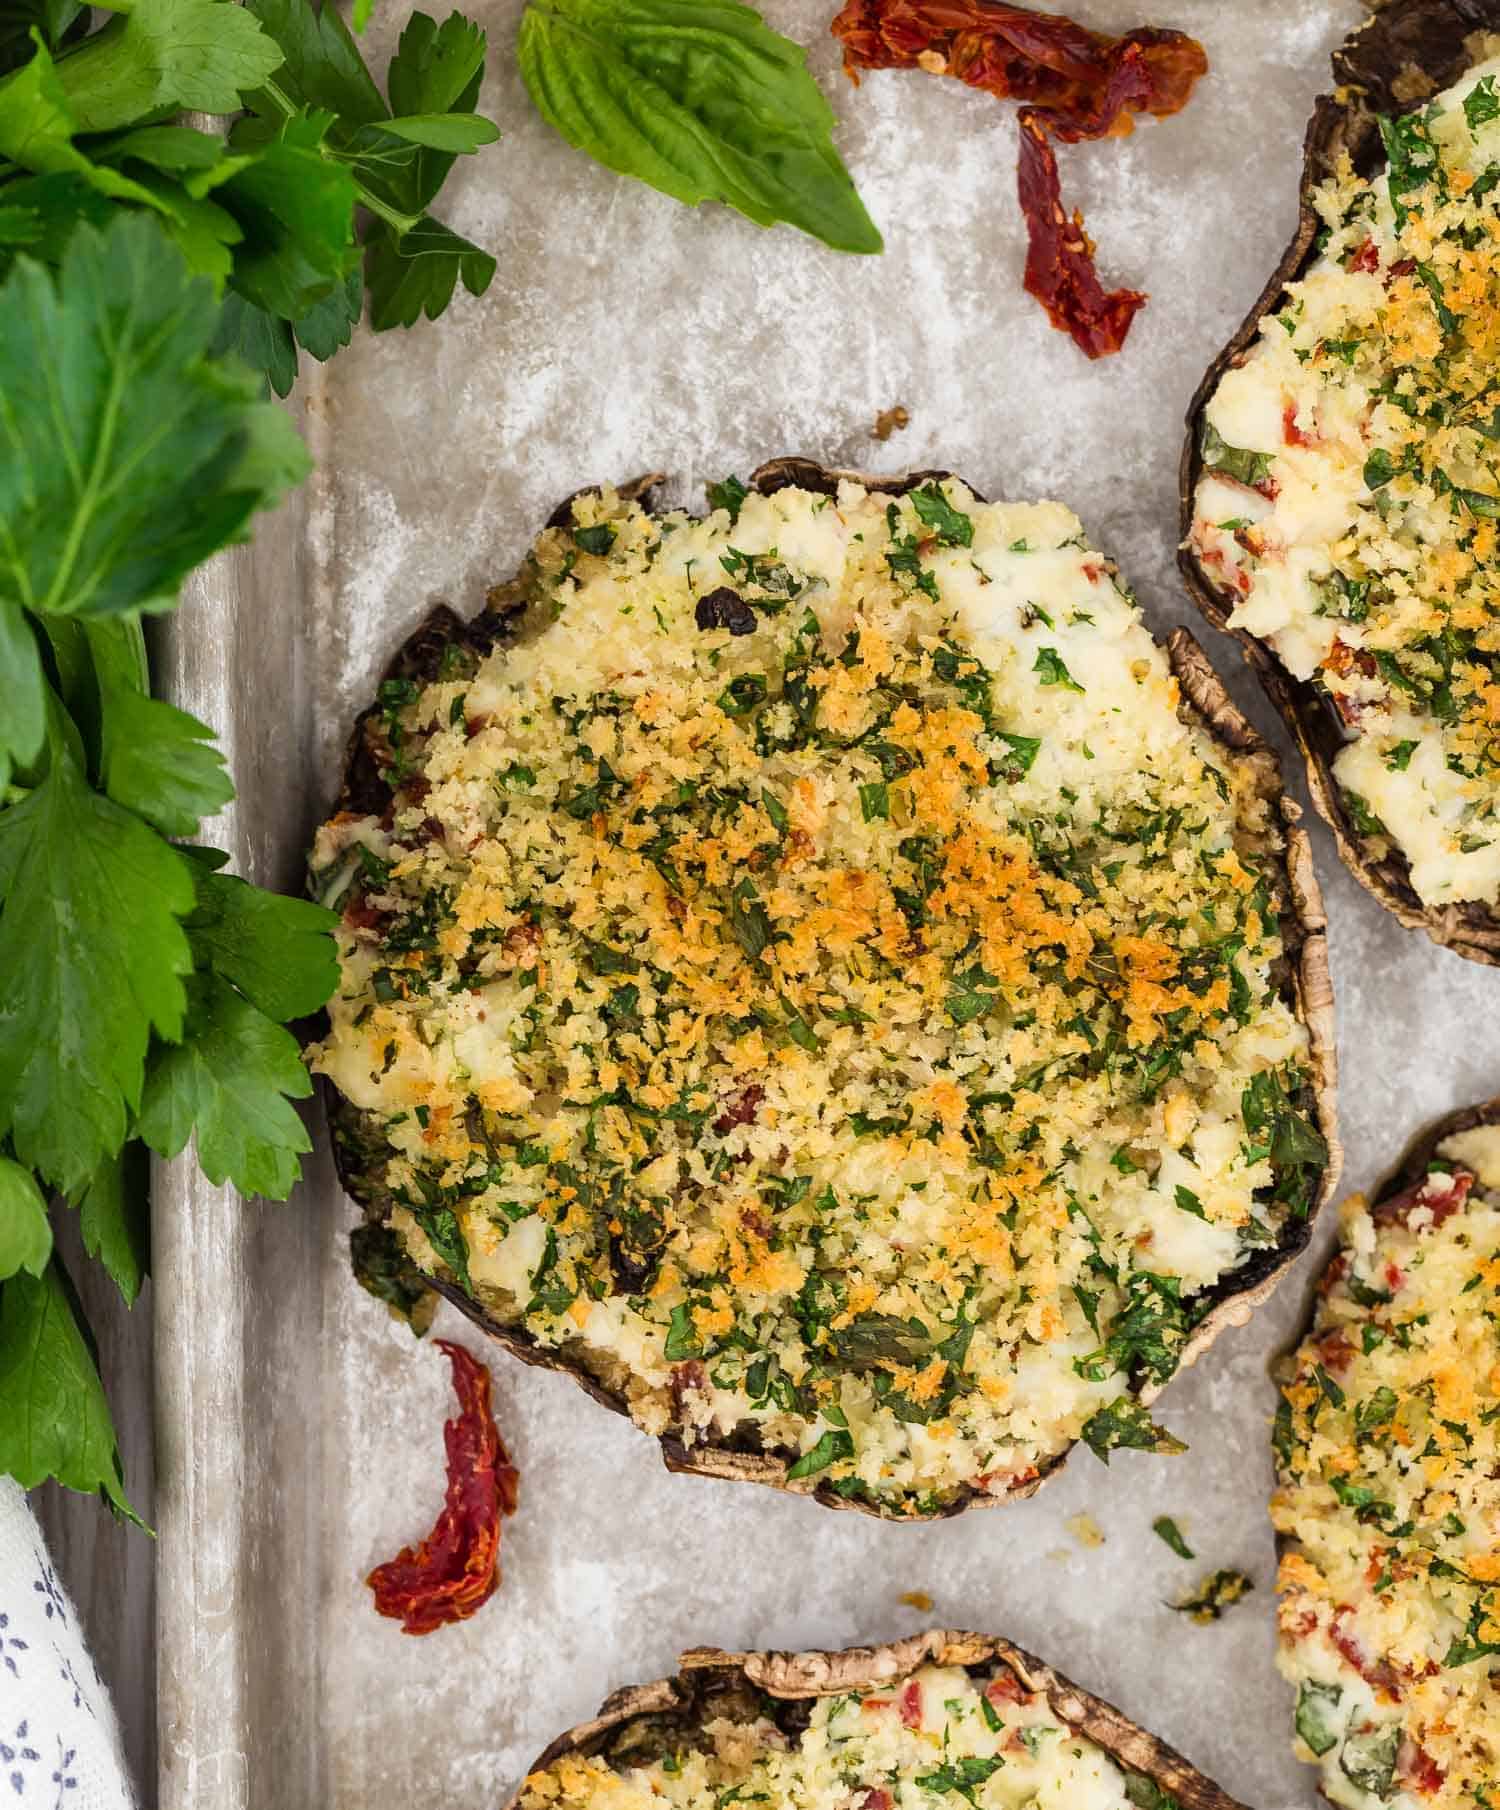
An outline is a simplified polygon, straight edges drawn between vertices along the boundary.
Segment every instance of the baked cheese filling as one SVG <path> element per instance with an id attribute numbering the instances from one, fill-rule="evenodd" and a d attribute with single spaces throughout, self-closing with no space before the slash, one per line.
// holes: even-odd
<path id="1" fill-rule="evenodd" d="M 963 1668 L 928 1665 L 891 1689 L 816 1700 L 805 1728 L 789 1735 L 767 1713 L 750 1719 L 719 1716 L 688 1737 L 665 1725 L 653 1732 L 647 1753 L 637 1753 L 634 1739 L 616 1760 L 566 1755 L 526 1779 L 518 1800 L 521 1810 L 707 1810 L 733 1802 L 821 1810 L 856 1804 L 862 1810 L 930 1810 L 943 1802 L 983 1810 L 1116 1810 L 1168 1802 L 1149 1779 L 1122 1769 L 1099 1745 L 1058 1720 L 1045 1695 L 1028 1693 L 1004 1666 L 977 1677 Z"/>
<path id="2" fill-rule="evenodd" d="M 1484 1127 L 1447 1138 L 1420 1184 L 1372 1207 L 1358 1194 L 1341 1208 L 1342 1247 L 1324 1282 L 1314 1328 L 1297 1353 L 1278 1414 L 1274 1527 L 1289 1542 L 1280 1567 L 1280 1669 L 1297 1686 L 1296 1751 L 1320 1766 L 1323 1793 L 1350 1810 L 1480 1810 L 1500 1801 L 1500 1192 L 1500 1128 Z"/>
<path id="3" fill-rule="evenodd" d="M 1306 1115 L 1306 1032 L 1278 992 L 1282 948 L 1273 903 L 1282 848 L 1262 769 L 1179 718 L 1177 683 L 1112 570 L 1060 505 L 980 504 L 953 480 L 894 501 L 846 482 L 835 499 L 801 490 L 742 495 L 703 518 L 650 516 L 607 491 L 575 503 L 573 526 L 543 533 L 526 568 L 527 613 L 515 642 L 433 684 L 388 684 L 381 744 L 395 801 L 385 817 L 338 818 L 319 833 L 315 889 L 343 907 L 341 987 L 316 1064 L 362 1114 L 365 1185 L 424 1272 L 456 1281 L 492 1313 L 581 1358 L 650 1432 L 772 1449 L 840 1493 L 928 1512 L 964 1487 L 1004 1494 L 1082 1435 L 1099 1450 L 1164 1444 L 1136 1397 L 1169 1378 L 1214 1286 L 1307 1209 L 1327 1152 Z"/>
<path id="4" fill-rule="evenodd" d="M 1326 691 L 1348 731 L 1333 771 L 1360 836 L 1406 856 L 1414 889 L 1427 905 L 1500 900 L 1500 564 L 1496 519 L 1500 514 L 1500 103 L 1498 59 L 1480 65 L 1425 107 L 1384 124 L 1388 167 L 1364 181 L 1346 165 L 1312 197 L 1324 224 L 1321 255 L 1261 325 L 1259 340 L 1222 379 L 1207 408 L 1190 548 L 1208 575 L 1235 601 L 1231 624 L 1267 641 L 1290 671 Z"/>

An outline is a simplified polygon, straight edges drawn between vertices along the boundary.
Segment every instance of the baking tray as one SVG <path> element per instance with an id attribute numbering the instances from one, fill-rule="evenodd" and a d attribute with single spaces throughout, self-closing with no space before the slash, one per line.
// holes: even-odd
<path id="1" fill-rule="evenodd" d="M 506 136 L 455 174 L 443 211 L 501 259 L 491 293 L 410 334 L 363 335 L 327 369 L 307 368 L 298 396 L 318 474 L 247 549 L 211 567 L 168 629 L 162 667 L 173 698 L 220 727 L 241 794 L 221 833 L 249 878 L 296 890 L 307 836 L 330 804 L 347 727 L 400 638 L 439 597 L 472 613 L 558 500 L 579 485 L 661 467 L 698 495 L 702 482 L 784 451 L 887 470 L 942 464 L 991 495 L 1064 497 L 1132 580 L 1157 631 L 1190 617 L 1173 566 L 1181 412 L 1201 371 L 1251 301 L 1292 228 L 1301 129 L 1357 5 L 1182 0 L 1145 10 L 1202 38 L 1214 69 L 1185 113 L 1119 142 L 1063 150 L 1065 195 L 1086 209 L 1106 278 L 1152 292 L 1122 357 L 1091 366 L 1021 292 L 1013 111 L 951 83 L 893 72 L 846 87 L 827 28 L 835 0 L 765 0 L 770 22 L 807 44 L 842 117 L 841 144 L 888 242 L 884 258 L 855 261 L 716 209 L 695 214 L 570 152 L 528 108 L 511 57 L 519 3 L 480 6 L 493 51 L 484 105 Z M 520 1513 L 505 1529 L 503 1588 L 474 1620 L 418 1641 L 375 1616 L 361 1578 L 431 1523 L 440 1499 L 448 1366 L 350 1281 L 344 1235 L 354 1216 L 336 1188 L 321 1132 L 304 1184 L 286 1208 L 246 1207 L 181 1163 L 159 1173 L 156 1224 L 159 1801 L 164 1810 L 331 1810 L 423 1800 L 450 1810 L 491 1810 L 536 1751 L 621 1682 L 664 1674 L 682 1646 L 834 1646 L 945 1624 L 999 1631 L 1041 1653 L 1179 1746 L 1237 1797 L 1265 1810 L 1315 1801 L 1287 1746 L 1288 1694 L 1274 1672 L 1266 1365 L 1301 1313 L 1317 1258 L 1306 1260 L 1270 1307 L 1167 1392 L 1161 1415 L 1193 1448 L 1178 1461 L 1120 1453 L 1107 1471 L 1086 1451 L 1032 1501 L 930 1527 L 893 1526 L 745 1486 L 667 1475 L 652 1443 L 559 1378 L 491 1352 L 498 1418 L 522 1472 Z M 1373 1181 L 1419 1121 L 1495 1090 L 1500 1075 L 1475 1028 L 1500 1019 L 1500 979 L 1402 931 L 1346 875 L 1317 830 L 1340 1007 L 1349 1186 Z M 1216 1625 L 1197 1627 L 1163 1605 L 1217 1565 L 1244 1567 L 1257 1590 Z M 1238 699 L 1280 748 L 1286 746 L 1231 643 L 1201 631 Z M 1158 1514 L 1175 1515 L 1200 1557 L 1188 1567 L 1150 1533 Z M 1089 23 L 1123 30 L 1141 15 L 1121 0 L 1078 0 Z M 871 438 L 877 412 L 900 403 L 911 424 L 884 444 Z M 383 0 L 370 38 L 384 56 L 404 0 Z"/>

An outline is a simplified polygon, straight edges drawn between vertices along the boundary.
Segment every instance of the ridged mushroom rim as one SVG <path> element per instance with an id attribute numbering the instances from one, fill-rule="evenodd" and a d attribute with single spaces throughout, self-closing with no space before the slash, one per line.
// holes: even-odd
<path id="1" fill-rule="evenodd" d="M 1318 1767 L 1323 1795 L 1349 1810 L 1471 1810 L 1491 1803 L 1500 1774 L 1500 1369 L 1495 1332 L 1500 1325 L 1500 1099 L 1447 1117 L 1421 1136 L 1398 1171 L 1369 1200 L 1355 1194 L 1340 1208 L 1341 1246 L 1321 1280 L 1311 1326 L 1284 1364 L 1275 1438 L 1278 1484 L 1271 1511 L 1281 1549 L 1278 1664 L 1297 1689 L 1294 1745 L 1300 1758 Z"/>
<path id="2" fill-rule="evenodd" d="M 1182 469 L 1182 570 L 1204 614 L 1235 635 L 1303 747 L 1314 797 L 1352 871 L 1400 920 L 1477 961 L 1500 961 L 1500 438 L 1493 372 L 1500 349 L 1500 0 L 1393 0 L 1333 57 L 1340 88 L 1320 100 L 1307 133 L 1299 230 L 1253 311 L 1209 371 L 1192 402 Z"/>
<path id="3" fill-rule="evenodd" d="M 400 1306 L 431 1285 L 528 1360 L 564 1368 L 660 1439 L 670 1466 L 816 1493 L 830 1505 L 919 1517 L 1030 1493 L 1080 1436 L 1097 1450 L 1174 1447 L 1145 1410 L 1163 1383 L 1265 1294 L 1305 1240 L 1335 1170 L 1331 1018 L 1321 912 L 1305 844 L 1269 753 L 1234 709 L 1190 636 L 1157 648 L 1113 570 L 1058 504 L 988 504 L 946 473 L 877 480 L 787 459 L 713 491 L 710 515 L 653 514 L 639 487 L 571 498 L 475 625 L 441 612 L 409 643 L 356 734 L 341 811 L 317 838 L 313 889 L 342 909 L 343 983 L 314 1061 L 339 1090 L 333 1114 L 340 1173 L 369 1216 L 355 1243 L 362 1278 Z"/>
<path id="4" fill-rule="evenodd" d="M 664 1802 L 683 1810 L 707 1810 L 734 1801 L 859 1802 L 867 1810 L 927 1810 L 936 1796 L 958 1796 L 980 1810 L 1010 1810 L 1026 1803 L 1084 1801 L 1103 1810 L 1245 1810 L 1173 1749 L 1108 1705 L 1002 1638 L 935 1629 L 889 1645 L 834 1652 L 730 1653 L 698 1648 L 682 1655 L 678 1676 L 615 1692 L 592 1721 L 561 1735 L 536 1761 L 506 1810 L 639 1810 Z"/>

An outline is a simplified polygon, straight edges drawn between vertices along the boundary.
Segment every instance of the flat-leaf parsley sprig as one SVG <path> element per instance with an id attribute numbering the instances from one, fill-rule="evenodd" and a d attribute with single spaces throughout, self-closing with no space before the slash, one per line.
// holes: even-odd
<path id="1" fill-rule="evenodd" d="M 227 295 L 217 345 L 235 350 L 285 395 L 295 379 L 298 347 L 323 360 L 348 343 L 367 294 L 376 331 L 440 315 L 459 281 L 476 296 L 488 288 L 494 257 L 452 231 L 428 211 L 456 159 L 496 140 L 499 129 L 473 111 L 483 74 L 486 34 L 458 12 L 439 23 L 420 11 L 407 21 L 382 95 L 337 11 L 302 0 L 132 0 L 125 11 L 89 10 L 70 0 L 49 0 L 0 15 L 0 276 L 20 253 L 56 268 L 74 232 L 125 208 L 153 214 L 190 267 Z M 181 109 L 232 119 L 228 138 L 171 122 Z"/>
<path id="2" fill-rule="evenodd" d="M 0 1085 L 0 1469 L 30 1487 L 51 1476 L 130 1515 L 111 1419 L 75 1294 L 53 1251 L 48 1196 L 79 1212 L 83 1244 L 133 1303 L 148 1260 L 145 1147 L 175 1157 L 194 1137 L 204 1173 L 250 1193 L 285 1199 L 309 1140 L 291 1103 L 311 1087 L 286 1022 L 319 1009 L 337 981 L 330 914 L 310 903 L 265 893 L 222 871 L 225 856 L 192 844 L 200 822 L 234 797 L 209 727 L 150 693 L 141 614 L 172 608 L 185 574 L 222 546 L 247 537 L 252 519 L 307 473 L 307 452 L 254 373 L 210 351 L 221 313 L 210 277 L 195 273 L 152 210 L 124 209 L 103 227 L 75 222 L 54 271 L 21 254 L 0 289 Z"/>

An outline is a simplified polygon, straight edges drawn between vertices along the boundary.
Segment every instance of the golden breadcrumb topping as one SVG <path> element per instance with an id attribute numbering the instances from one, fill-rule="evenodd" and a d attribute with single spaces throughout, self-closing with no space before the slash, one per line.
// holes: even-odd
<path id="1" fill-rule="evenodd" d="M 1205 571 L 1235 600 L 1233 623 L 1269 640 L 1292 671 L 1323 689 L 1349 732 L 1334 769 L 1356 828 L 1378 854 L 1393 844 L 1409 859 L 1414 888 L 1426 903 L 1500 899 L 1500 523 L 1500 98 L 1500 60 L 1480 66 L 1430 104 L 1382 124 L 1389 164 L 1368 181 L 1344 167 L 1313 196 L 1325 224 L 1320 257 L 1261 326 L 1261 338 L 1239 367 L 1226 373 L 1208 407 L 1191 545 Z"/>
<path id="2" fill-rule="evenodd" d="M 1287 1542 L 1280 1570 L 1280 1667 L 1297 1686 L 1297 1752 L 1321 1766 L 1323 1793 L 1351 1810 L 1471 1810 L 1500 1802 L 1500 1183 L 1500 1133 L 1483 1128 L 1446 1140 L 1420 1182 L 1372 1206 L 1357 1194 L 1341 1208 L 1342 1247 L 1323 1280 L 1314 1327 L 1290 1366 L 1275 1430 L 1279 1485 L 1273 1501 L 1273 1523 Z"/>
<path id="3" fill-rule="evenodd" d="M 731 498 L 702 521 L 594 495 L 534 547 L 521 635 L 474 670 L 386 687 L 376 743 L 395 797 L 387 814 L 327 825 L 314 855 L 320 893 L 343 906 L 343 983 L 317 1063 L 363 1116 L 353 1167 L 421 1270 L 455 1280 L 493 1313 L 589 1364 L 647 1429 L 692 1441 L 754 1440 L 841 1493 L 926 1513 L 964 1486 L 1003 1494 L 1083 1435 L 1097 1448 L 1167 1445 L 1136 1398 L 1168 1378 L 1215 1285 L 1307 1209 L 1327 1152 L 1305 1116 L 1305 1033 L 1277 991 L 1279 841 L 1260 768 L 1179 718 L 1176 683 L 1109 566 L 1057 505 L 982 505 L 951 480 L 893 501 L 846 483 L 836 499 L 799 490 Z"/>
<path id="4" fill-rule="evenodd" d="M 668 1726 L 628 1740 L 614 1759 L 565 1755 L 527 1778 L 518 1799 L 521 1810 L 718 1810 L 731 1803 L 797 1806 L 802 1810 L 887 1810 L 945 1804 L 952 1810 L 1018 1810 L 1034 1805 L 1054 1810 L 1157 1810 L 1170 1802 L 1147 1777 L 1124 1770 L 1096 1743 L 1059 1719 L 1044 1694 L 1028 1692 L 1008 1669 L 998 1665 L 977 1675 L 961 1668 L 926 1665 L 910 1678 L 879 1690 L 817 1700 L 803 1729 L 786 1733 L 775 1718 L 788 1708 L 765 1699 L 758 1718 L 715 1717 L 699 1729 L 680 1732 Z"/>

